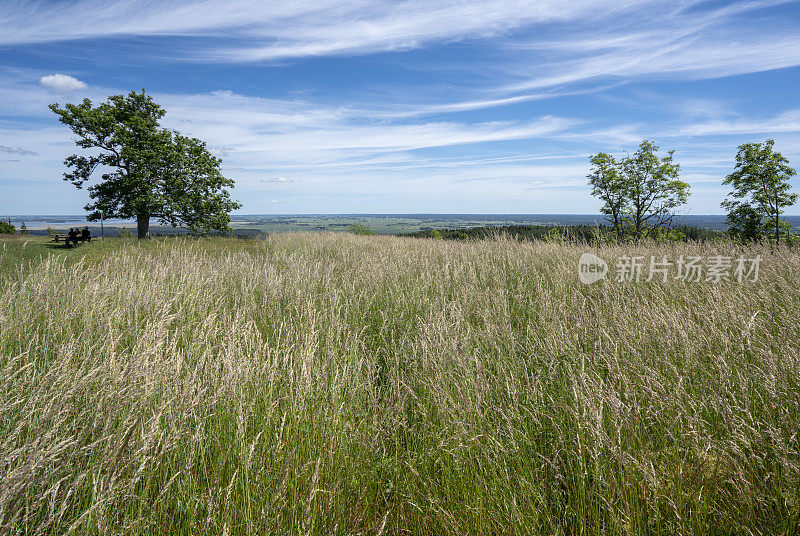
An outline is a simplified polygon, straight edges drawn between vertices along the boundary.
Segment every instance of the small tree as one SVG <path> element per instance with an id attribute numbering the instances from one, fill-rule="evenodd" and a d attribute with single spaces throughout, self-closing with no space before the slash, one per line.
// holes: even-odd
<path id="1" fill-rule="evenodd" d="M 770 139 L 763 143 L 747 143 L 740 146 L 736 158 L 735 169 L 722 183 L 733 187 L 729 197 L 720 205 L 728 211 L 727 222 L 730 226 L 729 233 L 743 240 L 759 239 L 765 235 L 779 243 L 781 234 L 789 232 L 790 224 L 781 217 L 785 209 L 797 201 L 797 194 L 790 192 L 791 186 L 789 181 L 797 172 L 788 165 L 788 160 L 778 152 L 773 150 L 774 141 Z"/>
<path id="2" fill-rule="evenodd" d="M 589 182 L 593 189 L 592 193 L 604 202 L 601 212 L 607 215 L 618 235 L 628 231 L 637 240 L 646 237 L 657 237 L 663 234 L 663 229 L 671 225 L 676 214 L 676 210 L 687 202 L 689 194 L 689 185 L 679 179 L 680 166 L 673 161 L 674 151 L 669 151 L 665 157 L 658 157 L 659 147 L 649 140 L 643 140 L 635 153 L 618 160 L 603 152 L 591 157 L 592 171 L 588 176 Z"/>
<path id="3" fill-rule="evenodd" d="M 635 154 L 623 158 L 620 165 L 625 185 L 626 195 L 629 201 L 634 235 L 636 239 L 654 235 L 659 229 L 670 225 L 675 217 L 676 209 L 687 202 L 689 194 L 689 185 L 679 179 L 680 165 L 673 162 L 674 150 L 669 151 L 666 156 L 659 158 L 657 154 L 660 148 L 651 141 L 643 140 Z"/>
<path id="4" fill-rule="evenodd" d="M 54 103 L 49 107 L 78 137 L 76 143 L 80 148 L 93 150 L 89 156 L 73 154 L 64 161 L 70 171 L 64 174 L 64 180 L 71 182 L 80 190 L 98 168 L 103 170 L 100 182 L 88 188 L 90 197 L 94 202 L 86 205 L 89 221 L 99 220 L 104 209 L 106 218 L 136 218 L 139 239 L 149 236 L 150 218 L 156 218 L 162 223 L 184 226 L 195 232 L 210 230 L 229 231 L 229 212 L 242 206 L 231 199 L 226 187 L 233 187 L 233 181 L 222 176 L 220 170 L 220 160 L 209 153 L 202 141 L 161 128 L 159 122 L 166 112 L 144 91 L 112 96 L 107 101 L 94 107 L 88 98 L 78 105 L 68 104 L 63 108 Z"/>
<path id="5" fill-rule="evenodd" d="M 29 234 L 25 222 L 23 221 L 20 226 L 20 233 L 21 235 L 25 235 Z"/>

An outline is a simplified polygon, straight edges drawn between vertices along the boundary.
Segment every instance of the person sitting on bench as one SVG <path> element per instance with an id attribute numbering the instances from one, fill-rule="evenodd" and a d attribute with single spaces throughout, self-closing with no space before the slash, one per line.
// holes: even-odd
<path id="1" fill-rule="evenodd" d="M 81 241 L 91 241 L 91 234 L 88 227 L 89 226 L 85 226 L 81 232 L 80 237 Z"/>
<path id="2" fill-rule="evenodd" d="M 76 229 L 72 228 L 70 228 L 66 238 L 65 242 L 67 246 L 70 246 L 71 242 L 73 244 L 77 244 L 78 240 L 78 233 Z"/>

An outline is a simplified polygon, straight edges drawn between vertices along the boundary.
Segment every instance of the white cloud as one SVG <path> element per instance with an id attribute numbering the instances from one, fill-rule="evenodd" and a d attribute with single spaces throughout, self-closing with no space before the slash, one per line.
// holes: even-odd
<path id="1" fill-rule="evenodd" d="M 771 16 L 768 8 L 798 0 L 744 0 L 717 7 L 700 0 L 576 0 L 569 2 L 558 0 L 276 0 L 266 5 L 256 0 L 177 0 L 166 6 L 151 0 L 77 0 L 68 11 L 44 0 L 27 2 L 0 20 L 0 46 L 80 39 L 162 35 L 192 37 L 191 43 L 173 39 L 168 59 L 162 50 L 148 52 L 150 60 L 184 59 L 225 62 L 274 61 L 323 55 L 349 55 L 423 47 L 465 39 L 484 39 L 485 48 L 493 51 L 490 63 L 477 58 L 455 68 L 463 75 L 483 77 L 501 86 L 450 93 L 448 102 L 384 104 L 374 115 L 395 118 L 463 112 L 583 93 L 643 78 L 712 78 L 800 65 L 800 27 L 785 17 Z M 41 79 L 53 92 L 87 88 L 85 84 L 72 77 L 56 74 Z M 311 122 L 328 118 L 294 115 L 293 120 Z M 256 121 L 270 113 L 259 111 Z M 325 112 L 342 113 L 332 107 Z"/>
<path id="2" fill-rule="evenodd" d="M 785 155 L 796 162 L 800 116 L 796 110 L 763 117 L 740 101 L 721 103 L 711 98 L 676 102 L 680 96 L 653 95 L 650 101 L 669 108 L 676 117 L 652 123 L 629 113 L 592 122 L 547 114 L 545 106 L 518 107 L 520 115 L 479 116 L 481 121 L 454 114 L 432 120 L 428 116 L 527 103 L 548 98 L 580 94 L 653 77 L 701 78 L 800 64 L 800 30 L 784 27 L 762 32 L 716 26 L 722 15 L 675 10 L 664 14 L 664 28 L 655 28 L 655 19 L 636 19 L 637 34 L 626 33 L 623 26 L 596 24 L 597 37 L 590 37 L 586 15 L 568 5 L 563 15 L 549 15 L 541 21 L 576 20 L 564 41 L 545 33 L 521 47 L 517 36 L 485 41 L 498 61 L 485 76 L 466 88 L 455 81 L 447 91 L 433 95 L 416 87 L 398 89 L 394 93 L 358 88 L 340 98 L 306 92 L 303 98 L 255 97 L 222 91 L 199 94 L 152 94 L 167 109 L 166 125 L 205 140 L 224 159 L 225 175 L 235 179 L 239 192 L 273 192 L 288 211 L 296 210 L 298 198 L 360 199 L 360 195 L 383 195 L 406 202 L 405 209 L 437 211 L 437 203 L 469 201 L 464 210 L 492 205 L 499 211 L 513 211 L 530 202 L 530 210 L 576 210 L 559 204 L 554 191 L 564 187 L 588 198 L 585 188 L 588 154 L 600 150 L 615 152 L 634 147 L 644 137 L 654 137 L 665 148 L 676 148 L 689 181 L 711 181 L 726 174 L 737 144 L 750 140 L 752 134 L 775 136 Z M 498 35 L 517 27 L 515 22 L 493 26 L 473 21 L 461 34 L 445 19 L 440 30 L 427 32 L 423 18 L 444 8 L 441 2 L 417 3 L 419 24 L 409 22 L 411 1 L 398 3 L 401 31 L 391 25 L 390 4 L 355 0 L 345 3 L 320 0 L 320 12 L 331 16 L 326 22 L 307 4 L 276 3 L 257 15 L 253 27 L 240 25 L 233 13 L 205 21 L 206 26 L 186 26 L 192 21 L 154 20 L 153 33 L 214 35 L 225 23 L 245 49 L 217 49 L 224 40 L 197 40 L 199 54 L 233 61 L 246 60 L 252 43 L 275 58 L 310 53 L 307 43 L 333 54 L 350 54 L 408 46 L 422 46 L 463 36 Z M 33 79 L 0 80 L 0 114 L 20 119 L 0 125 L 0 152 L 35 151 L 39 156 L 3 166 L 2 177 L 71 186 L 59 180 L 65 155 L 76 151 L 66 127 L 41 128 L 40 120 L 25 125 L 23 118 L 53 118 L 46 105 L 54 100 L 48 91 L 80 90 L 97 102 L 127 89 L 91 86 L 64 74 L 45 76 L 36 87 Z M 363 32 L 351 38 L 339 32 L 336 21 L 351 20 L 356 5 L 365 6 Z M 296 35 L 267 32 L 265 20 L 274 15 L 298 22 Z M 462 72 L 487 68 L 480 58 L 452 66 Z M 480 22 L 484 3 L 459 1 L 458 10 L 470 5 Z M 62 38 L 97 37 L 102 25 L 94 32 L 88 27 Z M 270 194 L 239 199 L 270 206 Z M 484 4 L 508 12 L 513 2 L 490 1 Z M 133 21 L 129 34 L 150 32 Z M 611 8 L 596 1 L 601 20 Z M 0 44 L 7 38 L 0 20 Z M 614 92 L 625 98 L 634 88 Z M 625 5 L 625 17 L 638 12 Z M 156 4 L 140 3 L 146 11 Z M 128 4 L 108 4 L 121 10 Z M 345 210 L 348 205 L 336 205 L 333 210 Z M 626 102 L 612 103 L 624 110 Z M 638 107 L 643 99 L 633 96 Z"/>
<path id="3" fill-rule="evenodd" d="M 707 136 L 722 135 L 792 133 L 800 132 L 800 109 L 784 112 L 772 118 L 756 120 L 718 121 L 713 121 L 688 125 L 679 129 L 672 134 L 676 136 Z"/>
<path id="4" fill-rule="evenodd" d="M 297 180 L 291 175 L 308 166 L 364 166 L 376 161 L 400 163 L 415 159 L 406 154 L 414 150 L 544 137 L 563 132 L 579 123 L 574 119 L 546 116 L 524 121 L 495 121 L 475 123 L 448 121 L 413 122 L 403 119 L 372 119 L 373 112 L 336 106 L 328 107 L 304 101 L 251 98 L 227 92 L 216 92 L 202 95 L 177 95 L 157 94 L 153 96 L 166 108 L 165 125 L 206 141 L 212 146 L 226 146 L 226 165 L 234 166 L 237 171 L 251 170 L 252 180 L 260 182 L 286 183 Z M 266 169 L 276 169 L 276 178 L 263 179 Z M 402 153 L 395 157 L 391 153 Z"/>
<path id="5" fill-rule="evenodd" d="M 68 93 L 82 89 L 88 88 L 88 85 L 84 82 L 76 78 L 69 75 L 61 74 L 56 74 L 44 76 L 39 80 L 39 84 L 43 87 L 57 93 Z"/>
<path id="6" fill-rule="evenodd" d="M 506 49 L 520 60 L 509 65 L 508 74 L 513 81 L 504 86 L 505 91 L 512 93 L 599 80 L 639 80 L 647 78 L 708 79 L 785 68 L 800 65 L 800 28 L 784 16 L 765 15 L 765 9 L 798 0 L 739 1 L 713 10 L 693 2 L 675 3 L 674 9 L 637 12 L 635 31 L 631 30 L 629 12 L 616 19 L 607 19 L 600 29 L 589 21 L 579 21 L 567 36 L 545 37 L 507 42 Z M 531 70 L 520 67 L 525 63 L 536 65 L 535 76 L 530 76 Z"/>
<path id="7" fill-rule="evenodd" d="M 603 78 L 624 79 L 641 76 L 710 78 L 800 65 L 800 30 L 787 19 L 761 16 L 768 8 L 797 0 L 743 0 L 715 8 L 700 0 L 570 0 L 456 0 L 274 0 L 268 4 L 255 0 L 177 0 L 166 5 L 150 0 L 77 0 L 68 10 L 42 0 L 26 2 L 0 19 L 0 46 L 95 38 L 163 35 L 192 37 L 191 46 L 174 40 L 172 58 L 227 62 L 272 61 L 323 55 L 348 55 L 416 48 L 466 39 L 506 38 L 508 49 L 498 48 L 497 40 L 485 42 L 497 50 L 491 65 L 480 65 L 478 60 L 465 67 L 478 73 L 486 67 L 503 71 L 509 82 L 497 94 L 431 107 L 431 112 L 452 112 L 536 100 L 543 96 L 516 93 Z M 161 49 L 150 57 L 165 60 Z M 66 81 L 52 82 L 62 88 Z"/>
<path id="8" fill-rule="evenodd" d="M 145 35 L 200 35 L 238 38 L 243 45 L 196 51 L 199 55 L 231 61 L 271 60 L 297 57 L 408 49 L 437 42 L 502 34 L 506 31 L 532 24 L 586 17 L 639 3 L 669 5 L 665 0 L 653 0 L 644 2 L 600 0 L 540 0 L 536 2 L 521 0 L 412 0 L 392 1 L 370 0 L 275 0 L 267 4 L 256 0 L 230 0 L 226 2 L 203 0 L 178 0 L 174 2 L 80 0 L 71 4 L 69 11 L 47 1 L 26 2 L 0 19 L 0 44 L 16 44 L 116 36 Z"/>
<path id="9" fill-rule="evenodd" d="M 0 145 L 0 153 L 6 153 L 18 155 L 23 156 L 35 156 L 39 154 L 37 152 L 25 149 L 19 147 L 9 146 Z"/>
<path id="10" fill-rule="evenodd" d="M 259 182 L 266 183 L 282 183 L 284 184 L 289 183 L 296 183 L 301 181 L 298 179 L 294 179 L 283 177 L 279 177 L 277 178 L 267 179 L 263 179 Z"/>

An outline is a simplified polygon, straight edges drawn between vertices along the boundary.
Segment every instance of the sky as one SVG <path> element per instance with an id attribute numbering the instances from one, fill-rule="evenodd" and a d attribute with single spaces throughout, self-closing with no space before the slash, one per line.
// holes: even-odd
<path id="1" fill-rule="evenodd" d="M 203 140 L 222 161 L 223 174 L 237 182 L 233 194 L 246 214 L 340 213 L 597 213 L 600 206 L 587 185 L 590 155 L 601 151 L 619 155 L 634 151 L 643 138 L 654 140 L 664 151 L 672 149 L 692 192 L 685 214 L 719 214 L 727 189 L 721 182 L 731 172 L 738 145 L 771 139 L 794 168 L 800 166 L 800 1 L 746 0 L 736 2 L 599 0 L 392 0 L 224 0 L 101 0 L 44 1 L 0 0 L 0 214 L 80 214 L 88 194 L 61 180 L 66 155 L 79 151 L 70 132 L 46 106 L 89 99 L 99 103 L 110 95 L 145 89 L 167 111 L 163 125 Z"/>

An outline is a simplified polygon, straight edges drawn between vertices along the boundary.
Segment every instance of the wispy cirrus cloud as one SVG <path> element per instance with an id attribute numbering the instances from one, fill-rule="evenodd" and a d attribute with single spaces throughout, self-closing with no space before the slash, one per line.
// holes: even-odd
<path id="1" fill-rule="evenodd" d="M 166 4 L 153 1 L 118 1 L 78 0 L 66 11 L 60 5 L 42 1 L 26 2 L 0 19 L 0 44 L 23 44 L 104 37 L 162 35 L 181 36 L 206 36 L 238 40 L 239 44 L 223 43 L 196 52 L 200 55 L 228 61 L 269 60 L 335 54 L 348 54 L 412 48 L 438 42 L 495 35 L 533 24 L 554 21 L 566 21 L 643 3 L 634 1 L 577 0 L 567 3 L 555 0 L 526 1 L 522 0 L 468 0 L 452 1 L 408 0 L 393 2 L 370 0 L 276 0 L 267 4 L 253 0 L 232 0 L 222 3 L 205 0 L 183 0 Z M 662 0 L 645 2 L 651 4 L 666 3 Z"/>
<path id="2" fill-rule="evenodd" d="M 403 50 L 468 39 L 510 36 L 499 50 L 513 50 L 520 61 L 506 60 L 497 68 L 506 68 L 511 79 L 504 89 L 508 93 L 559 86 L 602 77 L 626 78 L 644 75 L 713 77 L 800 65 L 800 31 L 795 24 L 773 19 L 754 25 L 748 15 L 797 0 L 745 0 L 714 8 L 699 0 L 626 0 L 527 1 L 523 0 L 407 0 L 396 2 L 373 0 L 277 0 L 268 4 L 251 0 L 232 0 L 222 3 L 209 0 L 185 0 L 174 2 L 77 0 L 67 10 L 52 2 L 36 1 L 24 3 L 0 18 L 0 45 L 18 45 L 59 41 L 148 36 L 192 37 L 191 46 L 175 42 L 170 58 L 222 62 L 274 61 L 332 55 L 349 55 Z M 508 104 L 538 97 L 519 95 L 453 103 L 453 110 Z M 534 62 L 521 69 L 522 62 Z"/>
<path id="3" fill-rule="evenodd" d="M 156 95 L 169 112 L 165 119 L 167 125 L 207 140 L 211 145 L 225 146 L 229 154 L 250 152 L 253 159 L 280 163 L 299 162 L 307 163 L 338 162 L 345 158 L 358 163 L 375 154 L 534 138 L 564 132 L 581 121 L 574 119 L 552 116 L 543 116 L 525 121 L 502 121 L 468 122 L 445 121 L 401 122 L 372 118 L 374 111 L 336 106 L 330 107 L 301 100 L 280 100 L 244 97 L 228 91 L 197 95 Z"/>
<path id="4" fill-rule="evenodd" d="M 523 61 L 536 61 L 536 77 L 523 69 L 516 69 L 508 74 L 509 82 L 501 88 L 508 93 L 523 92 L 595 81 L 635 81 L 645 79 L 706 79 L 772 70 L 800 65 L 800 28 L 796 21 L 771 13 L 769 9 L 786 4 L 797 4 L 796 0 L 737 1 L 719 8 L 707 8 L 702 3 L 676 2 L 667 10 L 640 10 L 633 26 L 631 19 L 623 16 L 600 25 L 581 20 L 566 36 L 538 36 L 534 38 L 509 40 L 504 46 Z"/>
<path id="5" fill-rule="evenodd" d="M 0 44 L 17 45 L 61 41 L 158 36 L 174 36 L 169 52 L 148 50 L 148 58 L 163 61 L 186 60 L 208 62 L 268 62 L 336 55 L 353 55 L 428 47 L 460 40 L 483 40 L 486 48 L 496 51 L 486 60 L 476 59 L 454 70 L 464 76 L 490 76 L 495 82 L 453 93 L 447 101 L 421 103 L 406 110 L 407 103 L 388 104 L 376 111 L 392 118 L 455 113 L 500 107 L 603 90 L 613 86 L 647 78 L 713 78 L 800 65 L 800 25 L 769 14 L 772 7 L 798 3 L 794 0 L 744 0 L 717 7 L 700 0 L 628 0 L 620 3 L 607 0 L 578 0 L 566 3 L 555 0 L 528 1 L 520 0 L 401 1 L 359 0 L 277 1 L 266 4 L 252 0 L 233 0 L 223 3 L 206 0 L 183 0 L 165 5 L 149 0 L 77 0 L 69 11 L 44 1 L 29 1 L 0 19 Z M 55 74 L 40 82 L 55 91 L 85 89 L 85 83 L 67 75 Z"/>
<path id="6" fill-rule="evenodd" d="M 676 130 L 672 135 L 677 136 L 704 136 L 750 134 L 768 134 L 800 132 L 800 109 L 785 111 L 773 117 L 765 118 L 730 120 L 713 120 L 687 125 Z"/>
<path id="7" fill-rule="evenodd" d="M 39 154 L 37 152 L 25 149 L 19 147 L 9 146 L 0 145 L 0 153 L 12 154 L 22 156 L 35 156 Z"/>
<path id="8" fill-rule="evenodd" d="M 298 179 L 283 177 L 276 177 L 278 178 L 262 179 L 258 182 L 270 184 L 286 184 L 302 182 Z"/>
<path id="9" fill-rule="evenodd" d="M 240 185 L 290 185 L 302 181 L 306 186 L 323 184 L 328 176 L 346 180 L 374 180 L 376 173 L 385 178 L 402 177 L 404 182 L 420 175 L 441 181 L 494 182 L 514 183 L 536 181 L 541 187 L 572 186 L 585 183 L 588 154 L 599 149 L 615 151 L 634 147 L 644 137 L 680 144 L 681 139 L 800 132 L 800 109 L 760 118 L 731 117 L 655 127 L 641 123 L 622 123 L 606 126 L 571 117 L 542 116 L 524 121 L 391 121 L 371 118 L 372 111 L 336 106 L 326 106 L 299 99 L 269 99 L 245 96 L 226 91 L 197 94 L 153 94 L 166 110 L 165 125 L 206 141 L 213 147 L 223 147 L 226 172 L 235 177 Z M 0 129 L 0 151 L 40 153 L 42 165 L 59 168 L 64 155 L 75 150 L 64 128 L 26 130 Z M 504 147 L 504 143 L 548 140 L 568 144 L 559 152 Z M 692 165 L 722 169 L 730 158 L 711 158 L 707 155 L 731 151 L 729 141 L 720 150 L 704 147 L 705 157 L 698 156 Z M 28 91 L 26 95 L 40 104 L 40 114 L 46 117 L 48 97 Z M 454 156 L 439 152 L 460 147 L 475 147 L 466 154 Z M 5 96 L 0 85 L 0 99 L 7 101 L 22 97 L 15 93 Z M 108 88 L 93 88 L 98 95 L 122 92 Z M 41 169 L 30 167 L 31 176 L 49 177 Z M 21 149 L 17 142 L 33 149 Z"/>

